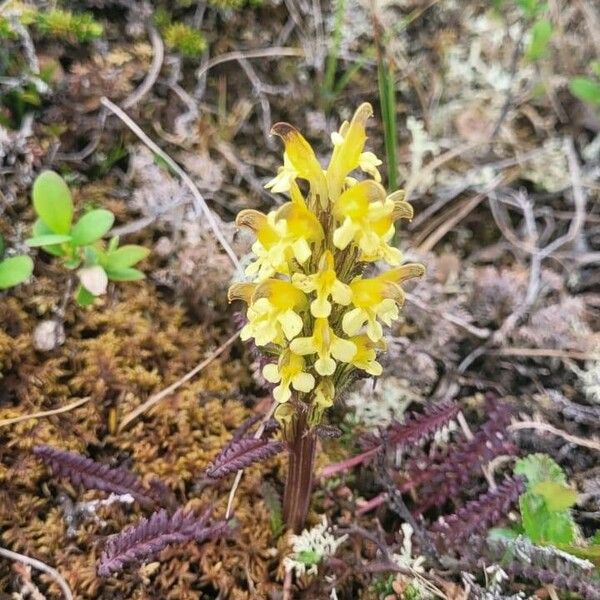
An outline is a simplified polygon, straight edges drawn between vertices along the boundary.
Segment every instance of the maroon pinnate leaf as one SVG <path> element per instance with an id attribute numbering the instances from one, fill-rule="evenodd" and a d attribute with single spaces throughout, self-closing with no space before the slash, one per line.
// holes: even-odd
<path id="1" fill-rule="evenodd" d="M 152 481 L 149 488 L 145 487 L 140 479 L 129 471 L 121 467 L 112 467 L 95 461 L 79 454 L 44 445 L 38 445 L 33 448 L 34 454 L 49 466 L 55 476 L 69 479 L 74 485 L 78 485 L 88 489 L 96 489 L 121 495 L 128 494 L 146 508 L 155 508 L 159 506 L 174 507 L 175 501 L 173 494 L 164 483 L 157 480 Z"/>
<path id="2" fill-rule="evenodd" d="M 282 451 L 285 447 L 284 442 L 252 438 L 232 439 L 207 468 L 205 472 L 206 476 L 212 479 L 219 479 L 239 470 L 247 467 L 256 462 L 265 460 Z"/>
<path id="3" fill-rule="evenodd" d="M 170 545 L 182 543 L 194 540 L 198 542 L 225 537 L 231 534 L 232 528 L 224 519 L 210 525 L 206 524 L 213 509 L 209 508 L 200 516 L 183 508 L 181 508 L 171 515 L 164 509 L 154 513 L 148 518 L 143 518 L 135 524 L 126 528 L 120 533 L 109 539 L 98 563 L 98 574 L 104 577 L 123 569 L 125 565 L 146 560 Z"/>

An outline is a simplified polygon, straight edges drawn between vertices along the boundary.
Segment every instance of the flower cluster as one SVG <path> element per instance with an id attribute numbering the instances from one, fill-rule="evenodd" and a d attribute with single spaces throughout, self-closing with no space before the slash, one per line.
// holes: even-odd
<path id="1" fill-rule="evenodd" d="M 397 318 L 405 297 L 400 284 L 406 279 L 422 275 L 425 269 L 419 264 L 402 264 L 402 253 L 392 245 L 397 219 L 412 218 L 413 210 L 400 190 L 388 195 L 382 185 L 377 166 L 382 163 L 373 153 L 363 151 L 366 139 L 365 123 L 372 114 L 371 105 L 363 103 L 349 122 L 344 122 L 339 131 L 332 134 L 333 152 L 327 169 L 323 169 L 310 145 L 297 129 L 286 123 L 277 123 L 271 130 L 285 142 L 283 165 L 274 179 L 266 184 L 274 193 L 289 193 L 289 201 L 266 215 L 256 210 L 242 210 L 235 223 L 253 231 L 256 237 L 252 249 L 256 258 L 245 271 L 253 281 L 233 284 L 229 292 L 229 300 L 243 300 L 247 305 L 247 322 L 241 334 L 243 340 L 253 338 L 256 344 L 278 358 L 277 362 L 266 365 L 263 370 L 264 378 L 275 384 L 274 397 L 282 405 L 275 415 L 283 422 L 292 413 L 286 404 L 296 391 L 295 397 L 309 405 L 309 424 L 319 423 L 324 410 L 333 404 L 335 394 L 356 369 L 377 377 L 383 369 L 377 361 L 377 352 L 386 349 L 382 325 L 389 326 Z M 363 276 L 366 264 L 382 261 L 394 268 L 371 277 Z M 371 177 L 359 181 L 350 175 L 357 169 Z"/>

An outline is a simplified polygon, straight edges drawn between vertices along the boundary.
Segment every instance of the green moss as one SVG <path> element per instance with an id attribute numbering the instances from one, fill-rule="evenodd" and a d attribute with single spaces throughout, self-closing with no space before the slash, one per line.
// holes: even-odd
<path id="1" fill-rule="evenodd" d="M 0 17 L 0 40 L 9 40 L 16 39 L 17 36 L 13 30 L 9 21 L 6 17 Z"/>
<path id="2" fill-rule="evenodd" d="M 171 23 L 165 28 L 163 33 L 165 41 L 168 47 L 180 53 L 184 56 L 191 57 L 197 57 L 206 49 L 207 45 L 204 35 L 200 31 L 182 23 Z"/>
<path id="3" fill-rule="evenodd" d="M 103 34 L 103 26 L 94 19 L 90 13 L 74 14 L 68 11 L 58 10 L 52 10 L 47 12 L 37 11 L 33 24 L 40 34 L 47 36 L 51 36 L 68 41 L 88 42 L 98 38 Z"/>

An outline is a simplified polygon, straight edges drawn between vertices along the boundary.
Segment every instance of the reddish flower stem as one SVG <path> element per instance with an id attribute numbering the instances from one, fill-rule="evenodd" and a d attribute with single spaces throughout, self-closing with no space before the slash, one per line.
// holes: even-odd
<path id="1" fill-rule="evenodd" d="M 304 527 L 311 497 L 314 475 L 314 463 L 317 437 L 314 431 L 309 429 L 304 415 L 300 415 L 294 426 L 290 428 L 288 441 L 289 449 L 289 459 L 288 472 L 285 487 L 283 505 L 283 514 L 286 525 L 297 534 L 301 532 Z"/>

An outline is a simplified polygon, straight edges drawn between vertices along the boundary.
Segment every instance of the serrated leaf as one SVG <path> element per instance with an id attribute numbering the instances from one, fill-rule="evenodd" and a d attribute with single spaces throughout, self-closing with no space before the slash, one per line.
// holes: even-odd
<path id="1" fill-rule="evenodd" d="M 0 262 L 0 289 L 6 289 L 18 285 L 27 279 L 33 273 L 33 262 L 29 256 L 14 256 L 6 259 Z"/>
<path id="2" fill-rule="evenodd" d="M 541 481 L 531 487 L 532 492 L 538 494 L 544 498 L 546 506 L 549 511 L 559 511 L 567 509 L 574 505 L 577 500 L 577 492 L 571 488 L 553 481 Z"/>
<path id="3" fill-rule="evenodd" d="M 72 243 L 76 246 L 82 246 L 90 244 L 102 238 L 111 228 L 114 222 L 114 216 L 112 212 L 104 209 L 96 209 L 84 214 L 73 227 L 71 231 Z"/>
<path id="4" fill-rule="evenodd" d="M 108 267 L 106 271 L 110 280 L 115 281 L 133 281 L 140 280 L 145 278 L 145 274 L 141 271 L 137 269 L 129 267 L 117 269 L 109 268 Z"/>
<path id="5" fill-rule="evenodd" d="M 73 203 L 71 193 L 65 181 L 56 173 L 52 171 L 43 171 L 36 179 L 33 185 L 32 195 L 34 207 L 37 214 L 52 232 L 59 234 L 66 234 L 70 231 L 73 214 Z"/>
<path id="6" fill-rule="evenodd" d="M 600 105 L 600 83 L 584 77 L 579 77 L 572 80 L 569 85 L 569 88 L 572 94 L 580 100 L 587 103 L 598 105 Z"/>
<path id="7" fill-rule="evenodd" d="M 107 255 L 106 264 L 107 268 L 116 270 L 132 266 L 139 262 L 148 256 L 150 250 L 142 246 L 136 245 L 125 245 L 111 252 Z"/>
<path id="8" fill-rule="evenodd" d="M 534 24 L 531 30 L 531 38 L 525 53 L 526 58 L 530 61 L 534 62 L 542 58 L 546 55 L 553 32 L 553 25 L 548 19 L 542 19 Z"/>
<path id="9" fill-rule="evenodd" d="M 527 492 L 520 497 L 519 504 L 524 529 L 528 537 L 535 543 L 569 544 L 574 541 L 576 533 L 575 525 L 569 510 L 555 511 L 550 511 L 547 506 L 545 500 L 541 495 L 531 492 Z"/>
<path id="10" fill-rule="evenodd" d="M 39 247 L 52 246 L 63 243 L 71 241 L 71 236 L 67 235 L 53 234 L 45 234 L 27 239 L 26 244 L 31 247 Z"/>
<path id="11" fill-rule="evenodd" d="M 562 469 L 552 458 L 545 454 L 538 453 L 532 454 L 518 460 L 515 465 L 514 471 L 515 475 L 523 476 L 526 480 L 529 488 L 538 483 L 544 481 L 551 481 L 562 484 L 567 484 L 566 477 Z"/>

